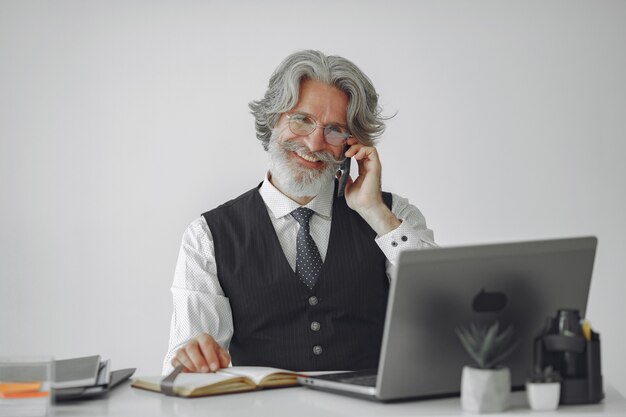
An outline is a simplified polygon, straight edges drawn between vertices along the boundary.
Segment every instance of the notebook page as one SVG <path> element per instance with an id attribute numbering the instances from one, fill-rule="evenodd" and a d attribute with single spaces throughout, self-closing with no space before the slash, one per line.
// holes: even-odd
<path id="1" fill-rule="evenodd" d="M 227 374 L 233 376 L 244 376 L 249 378 L 254 381 L 255 384 L 260 384 L 263 379 L 268 376 L 275 373 L 282 373 L 295 374 L 294 372 L 287 370 L 276 368 L 269 367 L 241 366 L 236 366 L 222 369 L 217 372 L 223 374 Z"/>

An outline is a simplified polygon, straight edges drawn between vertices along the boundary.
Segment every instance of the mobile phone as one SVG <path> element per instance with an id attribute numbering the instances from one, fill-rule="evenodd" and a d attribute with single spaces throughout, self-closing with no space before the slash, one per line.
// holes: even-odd
<path id="1" fill-rule="evenodd" d="M 348 179 L 350 176 L 350 170 L 352 158 L 345 158 L 340 167 L 338 171 L 341 173 L 339 180 L 337 191 L 337 197 L 343 197 L 345 189 Z"/>

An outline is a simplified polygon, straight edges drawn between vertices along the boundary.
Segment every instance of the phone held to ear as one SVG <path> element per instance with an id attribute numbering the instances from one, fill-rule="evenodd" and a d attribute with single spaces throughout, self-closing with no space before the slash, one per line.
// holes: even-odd
<path id="1" fill-rule="evenodd" d="M 342 173 L 341 174 L 339 180 L 337 191 L 337 197 L 343 197 L 345 189 L 348 179 L 350 176 L 351 158 L 345 158 L 340 167 L 338 172 Z"/>

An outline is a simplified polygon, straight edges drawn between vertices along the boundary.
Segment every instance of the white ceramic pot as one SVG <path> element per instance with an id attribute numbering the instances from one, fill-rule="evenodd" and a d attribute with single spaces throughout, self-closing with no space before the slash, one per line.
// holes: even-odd
<path id="1" fill-rule="evenodd" d="M 461 402 L 463 410 L 475 413 L 479 413 L 502 412 L 508 408 L 511 389 L 511 378 L 509 369 L 505 367 L 492 370 L 479 369 L 467 366 L 465 366 L 462 373 L 461 390 Z"/>
<path id="2" fill-rule="evenodd" d="M 560 382 L 540 383 L 526 382 L 526 392 L 528 401 L 531 409 L 538 411 L 547 411 L 556 410 L 559 404 L 560 394 Z"/>

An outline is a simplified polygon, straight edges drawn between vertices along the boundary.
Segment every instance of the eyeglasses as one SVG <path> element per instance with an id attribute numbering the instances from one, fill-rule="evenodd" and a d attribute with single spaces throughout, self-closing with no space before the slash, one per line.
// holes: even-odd
<path id="1" fill-rule="evenodd" d="M 317 123 L 313 118 L 306 114 L 300 113 L 295 113 L 291 114 L 287 113 L 286 115 L 289 121 L 288 125 L 291 132 L 297 135 L 305 136 L 310 134 L 317 128 L 323 128 L 324 137 L 326 142 L 334 146 L 338 146 L 343 145 L 346 140 L 352 136 L 348 129 L 341 125 L 332 124 L 324 126 Z"/>

